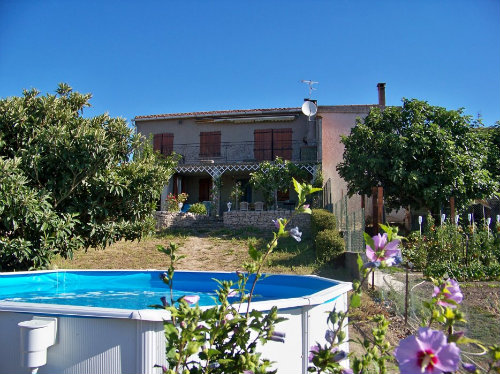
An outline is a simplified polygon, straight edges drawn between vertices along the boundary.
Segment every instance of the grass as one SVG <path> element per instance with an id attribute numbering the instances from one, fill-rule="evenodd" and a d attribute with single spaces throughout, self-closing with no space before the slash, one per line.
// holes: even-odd
<path id="1" fill-rule="evenodd" d="M 171 242 L 177 243 L 180 248 L 180 252 L 189 256 L 199 255 L 199 261 L 212 261 L 210 253 L 235 257 L 234 270 L 241 268 L 242 261 L 249 261 L 249 258 L 245 258 L 249 244 L 264 251 L 266 245 L 272 238 L 272 232 L 251 228 L 232 229 L 223 228 L 214 230 L 201 230 L 179 229 L 158 232 L 153 236 L 145 238 L 139 242 L 120 241 L 103 250 L 91 249 L 75 253 L 73 260 L 56 257 L 52 262 L 52 268 L 83 269 L 118 269 L 122 268 L 145 269 L 159 269 L 168 267 L 166 256 L 157 251 L 157 245 L 167 246 Z M 303 274 L 319 274 L 326 275 L 325 270 L 326 266 L 316 261 L 313 243 L 310 238 L 304 238 L 301 242 L 297 242 L 291 237 L 280 239 L 278 246 L 269 257 L 264 269 L 265 272 Z M 195 250 L 200 249 L 199 243 L 203 244 L 204 255 Z M 199 238 L 198 244 L 193 244 L 193 239 Z"/>

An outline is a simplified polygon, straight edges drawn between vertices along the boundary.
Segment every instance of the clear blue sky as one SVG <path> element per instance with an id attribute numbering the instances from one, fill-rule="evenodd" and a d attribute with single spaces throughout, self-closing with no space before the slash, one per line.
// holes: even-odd
<path id="1" fill-rule="evenodd" d="M 421 99 L 449 109 L 466 108 L 466 113 L 474 116 L 481 115 L 486 126 L 500 120 L 500 0 L 358 1 L 166 1 L 0 0 L 0 97 L 21 95 L 23 88 L 36 88 L 45 93 L 54 91 L 58 82 L 67 82 L 77 91 L 93 93 L 92 108 L 85 113 L 91 116 L 105 112 L 131 120 L 136 115 L 212 110 L 300 106 L 308 88 L 299 80 L 310 79 L 320 82 L 313 96 L 322 105 L 377 103 L 377 82 L 387 82 L 387 105 L 399 105 L 402 97 Z"/>

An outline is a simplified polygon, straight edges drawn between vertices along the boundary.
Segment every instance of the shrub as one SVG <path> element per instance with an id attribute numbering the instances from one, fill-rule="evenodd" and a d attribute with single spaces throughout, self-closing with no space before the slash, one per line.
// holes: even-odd
<path id="1" fill-rule="evenodd" d="M 319 232 L 326 230 L 336 230 L 337 226 L 336 218 L 333 213 L 323 209 L 313 209 L 311 215 L 311 234 L 314 239 L 317 236 Z"/>
<path id="2" fill-rule="evenodd" d="M 315 242 L 316 254 L 317 259 L 323 262 L 327 262 L 341 255 L 345 250 L 345 243 L 343 239 L 336 230 L 324 230 L 316 234 Z"/>
<path id="3" fill-rule="evenodd" d="M 429 216 L 428 222 L 421 236 L 418 232 L 410 234 L 403 250 L 403 255 L 407 261 L 412 262 L 416 270 L 422 270 L 425 276 L 438 277 L 449 276 L 459 280 L 493 280 L 499 278 L 500 258 L 500 242 L 497 234 L 488 231 L 483 224 L 462 227 L 447 223 L 437 227 Z"/>
<path id="4" fill-rule="evenodd" d="M 193 204 L 189 207 L 188 212 L 196 214 L 205 215 L 207 214 L 207 210 L 205 205 L 202 203 L 197 203 Z"/>

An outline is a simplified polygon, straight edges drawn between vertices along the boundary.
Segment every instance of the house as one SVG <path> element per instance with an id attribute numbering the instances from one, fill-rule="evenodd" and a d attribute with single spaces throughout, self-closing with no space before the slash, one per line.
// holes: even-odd
<path id="1" fill-rule="evenodd" d="M 170 181 L 165 181 L 166 187 L 162 194 L 161 209 L 165 210 L 165 199 L 168 193 L 186 192 L 189 196 L 188 203 L 211 201 L 210 193 L 216 181 L 220 180 L 222 184 L 220 192 L 220 210 L 227 210 L 226 203 L 230 201 L 230 192 L 236 182 L 240 182 L 244 190 L 242 200 L 251 204 L 263 200 L 262 195 L 249 184 L 250 173 L 257 170 L 259 163 L 266 160 L 272 161 L 277 157 L 288 160 L 309 173 L 312 178 L 320 169 L 325 183 L 324 202 L 328 204 L 340 200 L 346 191 L 345 182 L 339 177 L 335 166 L 342 160 L 343 146 L 340 142 L 340 136 L 349 133 L 357 117 L 365 117 L 372 106 L 385 106 L 385 83 L 377 84 L 380 103 L 368 105 L 354 105 L 318 106 L 317 113 L 313 118 L 303 114 L 300 107 L 284 108 L 211 111 L 207 112 L 177 113 L 136 116 L 134 120 L 137 131 L 148 138 L 152 135 L 154 148 L 167 156 L 173 152 L 180 154 L 180 161 L 176 168 L 176 172 Z M 281 208 L 292 207 L 295 199 L 288 193 L 280 193 L 279 204 Z"/>

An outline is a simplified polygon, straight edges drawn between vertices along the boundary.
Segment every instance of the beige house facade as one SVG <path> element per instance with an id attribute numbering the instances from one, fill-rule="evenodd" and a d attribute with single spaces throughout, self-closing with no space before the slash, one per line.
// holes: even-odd
<path id="1" fill-rule="evenodd" d="M 329 204 L 342 198 L 346 193 L 346 185 L 336 171 L 336 166 L 342 159 L 344 149 L 340 141 L 342 135 L 348 135 L 357 118 L 364 118 L 372 107 L 385 105 L 384 85 L 379 84 L 379 103 L 367 105 L 319 105 L 315 116 L 309 117 L 303 114 L 300 107 L 179 113 L 136 116 L 134 120 L 137 132 L 149 139 L 153 139 L 154 148 L 166 156 L 173 152 L 179 155 L 180 161 L 176 168 L 176 172 L 170 181 L 166 181 L 159 209 L 166 210 L 165 198 L 170 193 L 177 194 L 183 192 L 189 194 L 187 204 L 212 200 L 211 193 L 218 179 L 222 182 L 219 198 L 219 213 L 228 210 L 227 203 L 231 201 L 230 193 L 235 183 L 240 182 L 244 192 L 241 201 L 249 203 L 250 209 L 257 203 L 263 201 L 262 195 L 249 184 L 250 174 L 257 169 L 260 162 L 274 160 L 276 156 L 290 161 L 310 175 L 311 181 L 320 170 L 325 183 L 323 202 Z M 293 193 L 280 193 L 278 208 L 292 209 L 296 200 Z M 356 203 L 360 208 L 362 200 L 359 196 Z"/>

